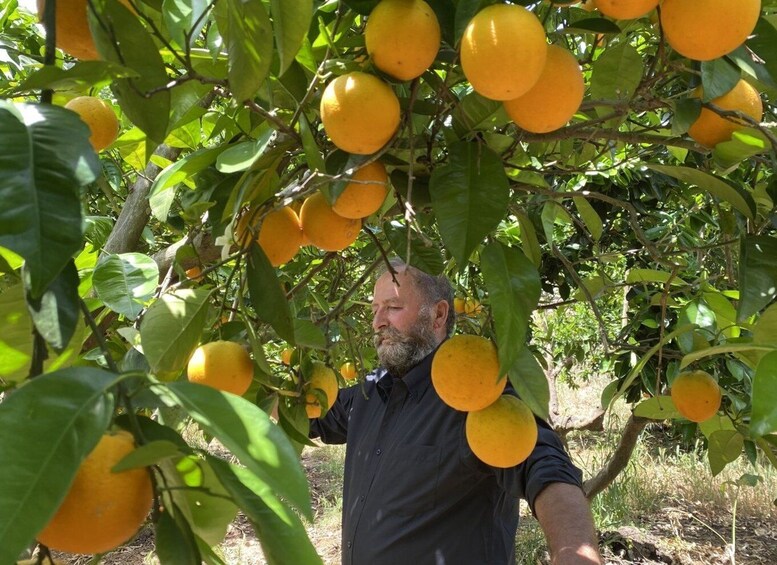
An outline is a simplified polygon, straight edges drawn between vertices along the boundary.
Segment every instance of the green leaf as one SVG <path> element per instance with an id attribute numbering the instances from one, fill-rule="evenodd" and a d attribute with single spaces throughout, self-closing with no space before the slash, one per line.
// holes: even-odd
<path id="1" fill-rule="evenodd" d="M 769 345 L 777 349 L 777 303 L 771 305 L 759 316 L 752 329 L 753 342 L 757 344 Z"/>
<path id="2" fill-rule="evenodd" d="M 710 466 L 713 476 L 718 475 L 728 463 L 735 461 L 741 455 L 744 444 L 744 437 L 738 432 L 734 430 L 722 430 L 714 432 L 710 435 L 708 443 L 708 455 Z"/>
<path id="3" fill-rule="evenodd" d="M 616 23 L 605 18 L 587 18 L 576 21 L 563 30 L 566 33 L 592 32 L 597 33 L 601 33 L 620 34 L 622 30 L 620 28 Z"/>
<path id="4" fill-rule="evenodd" d="M 676 100 L 673 106 L 674 114 L 672 121 L 671 128 L 672 134 L 679 136 L 685 134 L 693 123 L 698 119 L 702 109 L 702 105 L 700 99 L 693 97 Z"/>
<path id="5" fill-rule="evenodd" d="M 28 374 L 33 351 L 32 322 L 28 314 L 23 284 L 18 284 L 4 289 L 0 294 L 0 385 L 9 382 L 20 382 L 26 378 Z"/>
<path id="6" fill-rule="evenodd" d="M 750 343 L 739 344 L 735 343 L 716 346 L 693 352 L 686 355 L 682 358 L 680 365 L 681 370 L 693 363 L 707 357 L 721 355 L 729 353 L 766 352 L 771 352 L 775 349 L 772 346 L 758 345 Z"/>
<path id="7" fill-rule="evenodd" d="M 742 239 L 739 266 L 740 300 L 738 305 L 737 320 L 742 322 L 769 304 L 777 295 L 777 239 L 766 236 L 747 236 Z"/>
<path id="8" fill-rule="evenodd" d="M 137 18 L 123 3 L 110 0 L 91 0 L 90 5 L 96 8 L 97 14 L 89 10 L 89 25 L 99 53 L 104 60 L 121 64 L 136 72 L 138 78 L 123 78 L 112 82 L 112 89 L 125 115 L 152 140 L 157 143 L 162 143 L 167 135 L 169 120 L 171 95 L 169 89 L 163 88 L 169 81 L 166 69 L 158 48 L 146 29 Z M 118 53 L 116 45 L 121 46 Z"/>
<path id="9" fill-rule="evenodd" d="M 156 262 L 149 256 L 140 253 L 104 254 L 98 262 L 93 272 L 92 281 L 98 297 L 112 310 L 132 320 L 136 319 L 146 303 L 155 293 L 159 280 L 159 271 Z"/>
<path id="10" fill-rule="evenodd" d="M 730 140 L 721 142 L 716 145 L 713 151 L 713 156 L 716 161 L 726 168 L 736 165 L 742 161 L 751 157 L 765 152 L 771 149 L 771 143 L 767 137 L 760 131 L 754 128 L 743 128 L 732 133 L 732 137 Z"/>
<path id="11" fill-rule="evenodd" d="M 661 271 L 649 269 L 630 269 L 627 274 L 625 282 L 631 285 L 638 283 L 653 282 L 663 285 L 671 280 L 671 285 L 686 285 L 687 283 L 677 276 L 672 277 L 672 273 L 665 271 Z"/>
<path id="12" fill-rule="evenodd" d="M 656 396 L 642 401 L 635 407 L 633 412 L 635 416 L 657 420 L 674 419 L 678 419 L 682 417 L 672 401 L 670 396 Z"/>
<path id="13" fill-rule="evenodd" d="M 317 144 L 309 123 L 304 113 L 302 111 L 299 116 L 299 126 L 305 159 L 309 168 L 313 171 L 326 172 L 326 167 L 325 161 L 320 149 Z M 344 190 L 346 182 L 343 182 L 343 190 Z"/>
<path id="14" fill-rule="evenodd" d="M 267 484 L 247 470 L 217 458 L 208 456 L 208 461 L 221 482 L 252 523 L 269 565 L 321 565 L 322 561 L 309 539 L 304 526 L 297 515 L 279 500 L 273 491 Z"/>
<path id="15" fill-rule="evenodd" d="M 163 460 L 182 456 L 181 451 L 176 443 L 166 440 L 154 440 L 136 448 L 126 456 L 112 468 L 112 472 L 120 472 L 137 468 L 142 468 L 157 464 L 163 461 Z"/>
<path id="16" fill-rule="evenodd" d="M 701 432 L 709 439 L 711 435 L 717 431 L 724 430 L 737 430 L 730 418 L 726 415 L 716 414 L 711 418 L 698 424 Z"/>
<path id="17" fill-rule="evenodd" d="M 282 431 L 270 421 L 268 416 L 254 404 L 238 396 L 216 390 L 206 386 L 180 381 L 165 385 L 159 384 L 152 386 L 152 390 L 169 406 L 181 406 L 202 429 L 216 438 L 251 472 L 308 517 L 312 517 L 307 481 L 295 451 Z"/>
<path id="18" fill-rule="evenodd" d="M 107 86 L 112 80 L 138 76 L 136 72 L 121 65 L 105 61 L 81 61 L 66 69 L 61 68 L 51 65 L 44 66 L 30 74 L 13 92 L 28 92 L 32 90 L 46 89 L 82 91 L 89 87 L 96 87 Z"/>
<path id="19" fill-rule="evenodd" d="M 509 199 L 509 185 L 501 159 L 487 147 L 475 142 L 456 142 L 449 147 L 448 163 L 435 168 L 430 178 L 430 190 L 433 208 L 444 244 L 454 257 L 461 269 L 465 266 L 471 254 L 487 235 L 493 231 L 505 215 Z"/>
<path id="20" fill-rule="evenodd" d="M 219 154 L 216 160 L 216 167 L 219 172 L 226 174 L 243 171 L 251 167 L 264 153 L 270 143 L 275 131 L 267 126 L 255 140 L 243 142 L 230 146 L 225 150 Z"/>
<path id="21" fill-rule="evenodd" d="M 534 226 L 529 217 L 525 212 L 521 210 L 516 213 L 520 229 L 520 236 L 523 252 L 532 262 L 537 267 L 541 266 L 542 258 L 542 253 Z"/>
<path id="22" fill-rule="evenodd" d="M 62 108 L 49 105 L 15 105 L 0 101 L 0 168 L 0 245 L 11 250 L 24 258 L 30 278 L 30 295 L 38 299 L 82 245 L 82 221 L 79 188 L 95 180 L 100 172 L 99 162 L 88 140 L 89 130 L 76 114 Z"/>
<path id="23" fill-rule="evenodd" d="M 193 46 L 196 39 L 202 29 L 207 22 L 207 11 L 210 3 L 206 0 L 162 0 L 162 10 L 163 19 L 171 37 L 179 47 L 184 48 Z"/>
<path id="24" fill-rule="evenodd" d="M 432 275 L 438 275 L 442 273 L 445 265 L 441 250 L 436 246 L 432 240 L 425 240 L 418 234 L 414 230 L 410 231 L 410 256 L 408 260 L 408 230 L 407 226 L 395 221 L 384 223 L 384 231 L 394 253 L 406 263 Z"/>
<path id="25" fill-rule="evenodd" d="M 715 197 L 728 202 L 737 210 L 750 219 L 754 217 L 756 210 L 755 202 L 750 194 L 721 178 L 696 168 L 677 166 L 670 166 L 645 163 L 648 168 L 675 178 L 689 185 L 697 187 L 708 192 Z"/>
<path id="26" fill-rule="evenodd" d="M 492 309 L 499 353 L 500 374 L 507 374 L 510 369 L 514 367 L 525 344 L 529 320 L 538 303 L 541 291 L 539 273 L 532 263 L 517 249 L 508 247 L 498 242 L 493 242 L 486 246 L 481 254 L 481 267 L 491 303 L 499 306 Z"/>
<path id="27" fill-rule="evenodd" d="M 603 232 L 603 224 L 601 218 L 585 197 L 574 197 L 573 201 L 585 225 L 588 229 L 594 241 L 599 241 Z"/>
<path id="28" fill-rule="evenodd" d="M 0 407 L 0 483 L 3 487 L 0 491 L 0 563 L 13 563 L 51 518 L 65 496 L 81 462 L 95 447 L 110 423 L 114 406 L 112 397 L 107 391 L 113 385 L 116 375 L 92 368 L 80 367 L 42 375 L 5 397 Z"/>
<path id="29" fill-rule="evenodd" d="M 78 292 L 79 281 L 78 272 L 72 259 L 65 267 L 39 299 L 28 296 L 28 308 L 34 324 L 41 336 L 58 352 L 62 352 L 71 340 L 79 320 L 80 308 L 80 300 Z M 25 280 L 27 274 L 25 269 Z"/>
<path id="30" fill-rule="evenodd" d="M 296 345 L 314 349 L 323 350 L 327 350 L 327 341 L 326 336 L 323 331 L 310 320 L 294 318 L 294 334 Z"/>
<path id="31" fill-rule="evenodd" d="M 522 346 L 519 350 L 514 363 L 508 373 L 509 379 L 519 396 L 537 416 L 545 420 L 549 420 L 549 405 L 550 395 L 548 381 L 544 371 L 533 353 L 527 346 Z"/>
<path id="32" fill-rule="evenodd" d="M 273 50 L 272 28 L 269 17 L 263 3 L 259 1 L 225 0 L 215 3 L 213 12 L 228 55 L 228 75 L 231 91 L 236 101 L 240 102 L 254 97 L 267 76 L 272 58 Z"/>
<path id="33" fill-rule="evenodd" d="M 766 18 L 762 17 L 758 20 L 752 36 L 747 42 L 747 47 L 751 49 L 758 57 L 762 61 L 772 80 L 772 87 L 777 83 L 777 27 L 771 23 Z"/>
<path id="34" fill-rule="evenodd" d="M 270 5 L 276 46 L 279 57 L 280 66 L 278 76 L 282 75 L 293 61 L 302 44 L 303 40 L 309 29 L 313 14 L 313 0 L 297 0 L 293 2 L 282 0 L 271 0 Z"/>
<path id="35" fill-rule="evenodd" d="M 155 533 L 155 553 L 161 565 L 198 565 L 203 562 L 193 533 L 190 526 L 183 516 L 181 511 L 173 502 L 170 507 L 159 513 L 156 524 Z"/>
<path id="36" fill-rule="evenodd" d="M 141 342 L 144 354 L 152 370 L 164 378 L 177 375 L 183 369 L 192 353 L 199 343 L 206 320 L 211 290 L 204 288 L 184 289 L 163 295 L 151 305 L 143 318 L 140 328 Z"/>
<path id="37" fill-rule="evenodd" d="M 592 98 L 606 100 L 630 100 L 642 79 L 644 64 L 642 57 L 636 49 L 629 42 L 622 42 L 612 47 L 608 47 L 593 64 L 590 90 Z M 611 109 L 604 110 L 609 114 Z"/>
<path id="38" fill-rule="evenodd" d="M 750 425 L 751 433 L 757 436 L 764 436 L 777 430 L 777 352 L 772 352 L 762 358 L 757 367 L 752 387 L 752 412 Z"/>
<path id="39" fill-rule="evenodd" d="M 249 246 L 247 276 L 247 281 L 251 302 L 258 317 L 272 326 L 281 338 L 293 345 L 295 341 L 294 327 L 288 302 L 275 270 L 259 245 L 255 241 Z"/>
<path id="40" fill-rule="evenodd" d="M 702 85 L 703 91 L 702 102 L 706 103 L 727 93 L 738 83 L 741 77 L 741 71 L 725 58 L 720 58 L 709 61 L 705 61 L 701 62 Z"/>
<path id="41" fill-rule="evenodd" d="M 194 533 L 210 546 L 215 546 L 222 542 L 229 526 L 235 518 L 238 509 L 234 502 L 229 499 L 229 493 L 225 490 L 207 461 L 195 456 L 188 456 L 183 458 L 177 463 L 176 468 L 183 477 L 187 487 L 175 493 L 175 501 L 186 515 Z"/>

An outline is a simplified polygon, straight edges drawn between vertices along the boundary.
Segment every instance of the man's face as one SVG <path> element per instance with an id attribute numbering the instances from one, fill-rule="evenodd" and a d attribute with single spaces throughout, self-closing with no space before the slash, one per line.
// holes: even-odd
<path id="1" fill-rule="evenodd" d="M 372 307 L 373 317 L 374 342 L 381 364 L 394 376 L 401 377 L 433 350 L 440 341 L 434 330 L 433 306 L 424 304 L 423 297 L 415 286 L 412 277 L 400 271 L 396 276 L 398 286 L 392 278 L 391 273 L 386 273 L 380 277 L 376 283 Z"/>

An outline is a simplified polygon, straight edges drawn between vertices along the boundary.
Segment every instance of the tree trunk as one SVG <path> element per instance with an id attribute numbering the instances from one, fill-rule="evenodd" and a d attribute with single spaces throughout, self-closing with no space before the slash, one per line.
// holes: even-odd
<path id="1" fill-rule="evenodd" d="M 642 431 L 650 420 L 646 418 L 637 417 L 632 414 L 627 422 L 618 445 L 604 468 L 599 471 L 595 476 L 585 482 L 583 488 L 587 498 L 590 500 L 612 483 L 619 473 L 626 467 Z"/>

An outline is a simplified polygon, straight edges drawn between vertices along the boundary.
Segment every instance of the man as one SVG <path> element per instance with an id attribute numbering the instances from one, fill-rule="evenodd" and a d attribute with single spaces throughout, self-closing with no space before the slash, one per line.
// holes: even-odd
<path id="1" fill-rule="evenodd" d="M 452 310 L 453 293 L 449 281 L 396 262 L 392 264 L 397 273 L 385 272 L 377 280 L 372 304 L 374 340 L 382 367 L 367 377 L 366 385 L 341 390 L 334 406 L 322 419 L 311 421 L 311 437 L 319 437 L 326 443 L 347 443 L 343 498 L 342 557 L 343 565 L 503 565 L 514 562 L 514 543 L 518 520 L 518 498 L 525 498 L 543 527 L 554 564 L 600 564 L 590 509 L 580 487 L 581 472 L 573 466 L 555 434 L 542 422 L 535 452 L 523 463 L 511 469 L 495 469 L 479 461 L 467 446 L 464 430 L 466 415 L 443 404 L 431 384 L 430 371 L 434 351 L 453 331 L 455 316 Z"/>

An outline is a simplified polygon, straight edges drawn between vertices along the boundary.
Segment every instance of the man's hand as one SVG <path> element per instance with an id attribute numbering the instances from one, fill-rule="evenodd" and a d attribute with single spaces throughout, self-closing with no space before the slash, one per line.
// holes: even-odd
<path id="1" fill-rule="evenodd" d="M 539 522 L 545 534 L 553 565 L 601 565 L 602 561 L 599 553 L 597 540 L 589 505 L 581 489 L 574 485 L 563 483 L 552 483 L 543 489 L 536 499 L 534 509 Z"/>

